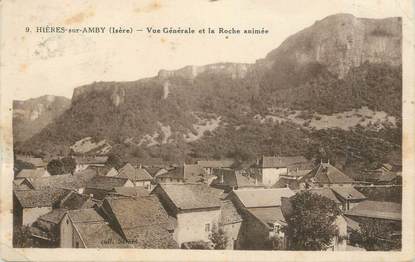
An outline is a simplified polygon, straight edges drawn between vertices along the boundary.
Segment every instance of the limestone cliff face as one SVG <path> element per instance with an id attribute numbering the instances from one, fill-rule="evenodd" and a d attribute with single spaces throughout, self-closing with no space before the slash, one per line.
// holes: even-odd
<path id="1" fill-rule="evenodd" d="M 249 70 L 253 64 L 239 63 L 218 63 L 216 64 L 212 64 L 201 66 L 187 66 L 177 70 L 160 70 L 158 74 L 158 78 L 163 80 L 167 79 L 171 77 L 178 77 L 183 78 L 188 80 L 192 80 L 199 75 L 203 73 L 220 73 L 229 76 L 233 79 L 237 79 L 244 78 Z"/>
<path id="2" fill-rule="evenodd" d="M 46 95 L 41 97 L 31 99 L 23 101 L 13 101 L 13 129 L 15 142 L 26 140 L 46 126 L 63 113 L 70 105 L 70 100 L 64 97 L 59 97 L 50 95 Z"/>
<path id="3" fill-rule="evenodd" d="M 289 37 L 276 49 L 270 52 L 264 60 L 259 61 L 260 64 L 264 64 L 270 67 L 275 63 L 294 63 L 299 66 L 309 63 L 317 62 L 328 67 L 329 71 L 343 78 L 350 68 L 358 66 L 366 62 L 373 63 L 384 63 L 392 65 L 401 65 L 401 59 L 402 25 L 401 18 L 374 19 L 358 18 L 348 14 L 337 14 L 315 22 L 312 26 L 305 29 Z"/>
<path id="4" fill-rule="evenodd" d="M 94 83 L 90 85 L 87 85 L 75 88 L 73 93 L 72 100 L 72 104 L 74 104 L 80 100 L 88 96 L 93 93 L 100 94 L 105 94 L 109 97 L 111 102 L 114 106 L 118 106 L 124 102 L 125 98 L 125 89 L 117 85 L 117 83 L 111 82 L 106 83 Z"/>

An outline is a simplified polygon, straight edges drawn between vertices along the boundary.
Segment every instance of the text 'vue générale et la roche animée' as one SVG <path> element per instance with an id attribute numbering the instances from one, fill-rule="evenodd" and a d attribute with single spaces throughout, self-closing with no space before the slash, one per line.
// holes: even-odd
<path id="1" fill-rule="evenodd" d="M 184 27 L 176 26 L 156 27 L 150 26 L 144 27 L 102 26 L 69 27 L 61 26 L 37 26 L 33 27 L 27 26 L 25 29 L 26 33 L 54 33 L 61 34 L 65 33 L 74 34 L 129 34 L 136 33 L 159 34 L 183 35 L 202 34 L 234 35 L 251 34 L 265 35 L 269 33 L 269 30 L 263 27 L 240 28 L 236 27 L 203 27 L 199 28 L 195 27 Z"/>

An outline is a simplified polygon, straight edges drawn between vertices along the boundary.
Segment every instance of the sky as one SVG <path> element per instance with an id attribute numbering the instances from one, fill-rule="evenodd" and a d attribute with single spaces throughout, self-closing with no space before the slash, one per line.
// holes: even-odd
<path id="1" fill-rule="evenodd" d="M 379 18 L 404 15 L 405 9 L 401 1 L 381 0 L 315 0 L 311 1 L 307 0 L 220 0 L 216 1 L 204 0 L 157 0 L 139 1 L 125 0 L 121 1 L 97 0 L 92 1 L 70 0 L 53 1 L 43 0 L 7 0 L 1 2 L 2 13 L 1 22 L 1 47 L 7 52 L 2 52 L 1 63 L 1 87 L 13 91 L 13 99 L 21 100 L 41 96 L 47 94 L 71 97 L 74 88 L 97 81 L 131 81 L 146 77 L 155 76 L 160 69 L 174 70 L 189 65 L 201 65 L 220 62 L 234 62 L 253 63 L 275 48 L 289 36 L 332 14 L 341 13 L 349 13 L 358 17 Z M 227 38 L 223 35 L 197 34 L 193 35 L 149 34 L 144 31 L 121 35 L 99 34 L 61 34 L 55 33 L 43 34 L 33 32 L 36 26 L 48 26 L 64 26 L 68 28 L 81 28 L 85 26 L 120 26 L 141 29 L 148 27 L 192 27 L 196 29 L 205 28 L 266 28 L 270 33 L 263 35 L 231 35 Z M 25 32 L 25 27 L 31 27 L 31 32 Z"/>

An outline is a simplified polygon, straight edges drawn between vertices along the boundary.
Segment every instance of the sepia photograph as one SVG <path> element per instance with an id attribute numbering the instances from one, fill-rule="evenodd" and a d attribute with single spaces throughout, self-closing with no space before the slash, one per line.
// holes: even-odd
<path id="1" fill-rule="evenodd" d="M 403 133 L 404 121 L 409 121 L 403 112 L 404 103 L 414 104 L 412 98 L 404 95 L 404 34 L 405 20 L 413 24 L 413 13 L 404 13 L 400 1 L 338 1 L 337 5 L 330 1 L 319 0 L 314 3 L 299 0 L 284 7 L 285 1 L 129 1 L 102 6 L 96 1 L 53 1 L 35 0 L 22 10 L 22 1 L 2 1 L 2 79 L 1 92 L 10 102 L 2 112 L 10 114 L 9 139 L 2 142 L 10 156 L 2 158 L 2 179 L 11 181 L 1 192 L 10 196 L 10 249 L 42 251 L 68 249 L 117 249 L 201 251 L 263 251 L 279 252 L 284 251 L 385 252 L 402 252 L 406 233 L 413 237 L 412 227 L 405 231 L 405 205 L 403 189 L 410 190 L 411 166 L 404 167 L 403 157 L 414 152 L 402 150 L 414 134 Z"/>

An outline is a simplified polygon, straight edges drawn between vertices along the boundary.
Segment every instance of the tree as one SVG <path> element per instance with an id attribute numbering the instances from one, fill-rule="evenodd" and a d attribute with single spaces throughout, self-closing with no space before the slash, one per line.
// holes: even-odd
<path id="1" fill-rule="evenodd" d="M 62 165 L 63 165 L 62 168 L 63 173 L 69 173 L 73 174 L 76 168 L 76 160 L 73 158 L 69 156 L 61 159 Z"/>
<path id="2" fill-rule="evenodd" d="M 292 212 L 288 215 L 286 231 L 291 242 L 290 245 L 290 249 L 295 250 L 325 250 L 332 244 L 332 240 L 338 233 L 337 227 L 334 222 L 339 214 L 340 216 L 340 210 L 333 201 L 325 197 L 307 191 L 303 191 L 296 194 L 291 200 Z"/>
<path id="3" fill-rule="evenodd" d="M 37 247 L 38 243 L 33 239 L 28 226 L 23 226 L 19 227 L 15 226 L 13 230 L 13 247 L 18 248 L 22 248 Z"/>
<path id="4" fill-rule="evenodd" d="M 226 247 L 227 242 L 227 238 L 224 231 L 222 227 L 220 227 L 215 224 L 213 224 L 211 233 L 209 236 L 210 241 L 213 243 L 214 247 L 214 249 L 218 250 L 225 249 Z"/>
<path id="5" fill-rule="evenodd" d="M 354 239 L 355 243 L 363 247 L 369 251 L 384 251 L 401 248 L 401 237 L 395 238 L 391 235 L 395 231 L 400 231 L 400 227 L 393 223 L 377 219 L 367 219 L 363 220 L 359 223 L 360 229 L 360 233 Z"/>
<path id="6" fill-rule="evenodd" d="M 57 159 L 53 159 L 48 163 L 47 167 L 47 171 L 52 175 L 58 175 L 63 174 L 63 164 L 61 160 Z"/>
<path id="7" fill-rule="evenodd" d="M 118 170 L 119 169 L 123 166 L 124 163 L 123 162 L 120 156 L 116 154 L 110 154 L 108 157 L 106 164 L 107 165 L 113 167 Z"/>

